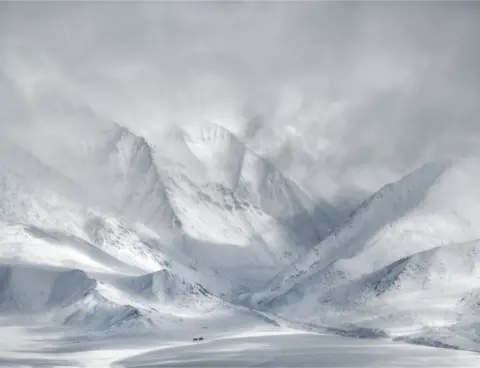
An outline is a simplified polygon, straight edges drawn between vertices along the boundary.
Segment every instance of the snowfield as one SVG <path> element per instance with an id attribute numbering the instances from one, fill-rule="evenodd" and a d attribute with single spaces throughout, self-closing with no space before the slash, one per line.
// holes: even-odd
<path id="1" fill-rule="evenodd" d="M 97 121 L 90 131 L 83 124 L 78 137 L 66 137 L 60 146 L 48 145 L 42 150 L 27 137 L 14 134 L 0 137 L 0 366 L 23 366 L 150 367 L 157 366 L 283 366 L 291 367 L 480 366 L 480 319 L 480 191 L 478 187 L 480 160 L 474 158 L 426 164 L 397 182 L 385 185 L 347 218 L 341 218 L 328 201 L 315 198 L 254 149 L 255 141 L 211 122 L 174 128 L 152 143 L 116 124 Z M 49 141 L 41 130 L 37 137 Z"/>
<path id="2" fill-rule="evenodd" d="M 386 367 L 477 367 L 480 363 L 480 358 L 476 353 L 446 349 L 440 349 L 381 340 L 359 339 L 327 334 L 315 334 L 283 329 L 260 329 L 239 333 L 232 332 L 230 336 L 212 338 L 199 343 L 193 343 L 190 339 L 157 337 L 113 338 L 97 340 L 70 339 L 65 337 L 69 332 L 38 327 L 34 328 L 20 325 L 13 326 L 7 325 L 2 319 L 1 324 L 2 331 L 8 335 L 9 339 L 2 343 L 0 366 L 11 367 L 90 367 L 94 368 L 113 367 L 277 367 Z M 191 331 L 184 331 L 186 336 Z M 178 331 L 180 337 L 183 331 Z"/>

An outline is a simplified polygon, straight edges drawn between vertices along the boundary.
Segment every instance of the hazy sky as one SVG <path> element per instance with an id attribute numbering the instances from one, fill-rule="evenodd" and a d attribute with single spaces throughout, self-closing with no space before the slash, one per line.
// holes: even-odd
<path id="1" fill-rule="evenodd" d="M 267 125 L 299 136 L 305 150 L 333 171 L 348 172 L 365 167 L 364 175 L 381 166 L 386 173 L 404 171 L 427 157 L 477 151 L 480 146 L 480 124 L 478 120 L 480 105 L 480 2 L 339 2 L 187 3 L 96 3 L 90 2 L 0 3 L 0 57 L 2 68 L 0 97 L 8 109 L 2 108 L 2 124 L 12 124 L 31 105 L 75 111 L 86 106 L 105 118 L 117 121 L 147 135 L 169 124 L 181 124 L 204 119 L 216 121 L 234 130 L 240 130 L 249 119 L 259 115 Z M 374 185 L 384 178 L 378 170 L 379 176 Z"/>

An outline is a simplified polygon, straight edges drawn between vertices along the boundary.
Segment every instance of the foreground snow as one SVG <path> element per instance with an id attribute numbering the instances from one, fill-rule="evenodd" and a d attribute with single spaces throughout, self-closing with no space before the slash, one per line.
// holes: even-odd
<path id="1" fill-rule="evenodd" d="M 219 340 L 209 341 L 195 345 L 191 344 L 154 350 L 116 363 L 115 366 L 132 368 L 137 367 L 160 367 L 164 366 L 177 367 L 223 367 L 227 366 L 246 367 L 378 367 L 459 367 L 477 367 L 480 362 L 480 357 L 471 353 L 445 350 L 436 350 L 432 348 L 405 345 L 379 340 L 363 340 L 331 335 L 297 333 L 293 331 L 289 334 L 271 334 L 234 337 Z"/>
<path id="2" fill-rule="evenodd" d="M 97 341 L 65 339 L 64 331 L 44 328 L 29 328 L 25 326 L 9 326 L 2 319 L 2 334 L 10 338 L 0 341 L 0 366 L 11 367 L 98 367 L 159 367 L 163 366 L 178 367 L 250 367 L 254 366 L 263 367 L 398 367 L 478 367 L 480 363 L 480 356 L 469 352 L 410 345 L 383 340 L 358 339 L 326 334 L 316 334 L 264 326 L 256 330 L 247 330 L 222 336 L 219 330 L 211 336 L 205 330 L 206 341 L 194 344 L 187 336 L 192 334 L 186 324 L 184 330 L 184 338 L 170 339 L 159 337 L 114 338 Z"/>

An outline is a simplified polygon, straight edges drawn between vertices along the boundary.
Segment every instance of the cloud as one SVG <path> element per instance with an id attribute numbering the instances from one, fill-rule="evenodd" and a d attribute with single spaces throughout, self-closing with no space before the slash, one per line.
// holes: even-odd
<path id="1" fill-rule="evenodd" d="M 0 8 L 0 55 L 4 74 L 31 104 L 44 105 L 49 101 L 66 101 L 70 104 L 89 106 L 103 117 L 128 125 L 134 130 L 152 136 L 166 125 L 208 119 L 220 122 L 232 130 L 241 131 L 250 119 L 260 116 L 271 131 L 296 136 L 297 147 L 309 156 L 310 160 L 289 160 L 283 169 L 293 171 L 294 166 L 309 165 L 310 170 L 325 171 L 346 183 L 352 182 L 361 171 L 372 173 L 359 186 L 371 191 L 388 177 L 393 178 L 426 159 L 478 151 L 479 138 L 480 52 L 477 45 L 480 38 L 480 4 L 475 2 L 370 2 L 314 3 L 306 2 L 252 3 L 167 3 L 49 2 L 43 3 L 1 3 Z"/>

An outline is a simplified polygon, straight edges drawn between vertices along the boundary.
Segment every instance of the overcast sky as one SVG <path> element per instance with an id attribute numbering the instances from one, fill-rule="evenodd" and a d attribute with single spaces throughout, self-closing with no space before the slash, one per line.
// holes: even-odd
<path id="1" fill-rule="evenodd" d="M 2 122 L 12 124 L 23 110 L 15 104 L 30 103 L 53 105 L 63 103 L 90 108 L 102 117 L 128 125 L 135 131 L 149 135 L 168 124 L 178 124 L 205 119 L 213 120 L 238 131 L 250 118 L 260 115 L 266 124 L 280 130 L 286 129 L 303 138 L 304 148 L 315 157 L 329 158 L 330 170 L 347 171 L 354 167 L 382 167 L 387 172 L 402 172 L 426 158 L 479 151 L 480 123 L 478 119 L 480 107 L 480 2 L 371 2 L 191 3 L 98 3 L 88 2 L 0 3 L 0 58 L 3 72 L 0 78 L 2 105 L 8 99 L 8 119 L 4 108 Z"/>

